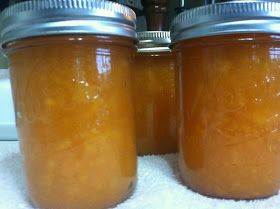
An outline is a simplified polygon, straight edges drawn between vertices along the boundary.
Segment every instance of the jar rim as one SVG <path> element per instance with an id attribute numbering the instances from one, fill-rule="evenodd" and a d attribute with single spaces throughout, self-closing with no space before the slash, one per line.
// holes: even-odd
<path id="1" fill-rule="evenodd" d="M 220 35 L 228 34 L 251 33 L 280 33 L 280 2 L 273 0 L 234 0 L 236 1 L 224 2 L 207 5 L 187 10 L 176 16 L 171 25 L 171 38 L 172 44 L 183 40 L 202 37 Z"/>
<path id="2" fill-rule="evenodd" d="M 145 52 L 170 51 L 169 46 L 171 42 L 170 37 L 170 32 L 168 31 L 144 31 L 140 32 L 137 32 L 138 44 L 137 43 L 138 52 Z"/>
<path id="3" fill-rule="evenodd" d="M 1 46 L 9 42 L 25 38 L 52 35 L 83 34 L 104 35 L 113 35 L 136 39 L 136 16 L 132 9 L 120 4 L 114 2 L 103 0 L 40 0 L 30 0 L 12 5 L 4 10 L 1 15 Z"/>

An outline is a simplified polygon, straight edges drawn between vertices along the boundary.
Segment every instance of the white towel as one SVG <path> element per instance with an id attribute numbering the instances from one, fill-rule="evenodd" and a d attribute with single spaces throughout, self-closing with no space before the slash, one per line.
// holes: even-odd
<path id="1" fill-rule="evenodd" d="M 215 199 L 203 196 L 193 192 L 183 185 L 178 175 L 177 158 L 177 154 L 169 154 L 171 155 L 157 156 L 153 156 L 139 157 L 138 177 L 138 181 L 136 189 L 133 195 L 127 200 L 116 207 L 116 209 L 280 209 L 280 194 L 263 200 L 247 201 L 239 201 Z M 33 209 L 27 200 L 26 189 L 23 183 L 23 174 L 18 146 L 18 142 L 0 142 L 0 209 Z"/>

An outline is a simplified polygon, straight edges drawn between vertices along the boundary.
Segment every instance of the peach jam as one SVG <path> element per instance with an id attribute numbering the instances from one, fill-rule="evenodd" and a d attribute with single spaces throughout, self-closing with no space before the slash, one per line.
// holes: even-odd
<path id="1" fill-rule="evenodd" d="M 135 21 L 135 16 L 132 10 L 115 3 L 103 1 L 88 0 L 78 1 L 82 4 L 75 4 L 76 0 L 63 1 L 59 0 L 51 0 L 37 1 L 33 0 L 12 6 L 4 11 L 3 16 L 4 25 L 2 29 L 2 45 L 8 58 L 12 84 L 17 126 L 30 198 L 35 207 L 46 209 L 91 209 L 108 208 L 120 202 L 130 195 L 134 188 L 136 179 L 136 154 L 134 120 L 134 111 L 131 90 L 131 60 L 134 55 L 136 34 L 134 29 Z M 32 25 L 28 24 L 33 21 Z"/>
<path id="2" fill-rule="evenodd" d="M 272 27 L 273 24 L 280 24 L 280 18 L 272 15 L 280 12 L 280 4 L 268 1 L 248 2 L 241 1 L 215 4 L 187 11 L 179 15 L 173 23 L 172 30 L 173 47 L 176 52 L 179 67 L 177 76 L 179 97 L 179 163 L 181 176 L 186 185 L 193 190 L 206 195 L 223 198 L 245 199 L 262 198 L 276 194 L 280 188 L 280 132 L 279 128 L 280 120 L 280 73 L 279 69 L 280 61 L 280 30 Z"/>
<path id="3" fill-rule="evenodd" d="M 138 154 L 142 155 L 153 154 L 164 154 L 178 151 L 177 150 L 176 123 L 175 87 L 175 56 L 168 47 L 170 43 L 170 36 L 169 32 L 161 31 L 149 31 L 145 32 L 139 32 L 137 33 L 139 41 L 138 48 L 138 52 L 135 59 L 133 88 L 134 94 L 136 129 L 136 138 Z"/>

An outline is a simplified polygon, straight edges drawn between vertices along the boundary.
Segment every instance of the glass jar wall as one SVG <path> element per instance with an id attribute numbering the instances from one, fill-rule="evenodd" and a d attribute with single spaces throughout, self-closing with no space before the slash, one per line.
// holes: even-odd
<path id="1" fill-rule="evenodd" d="M 82 36 L 62 36 L 58 37 L 35 38 L 16 42 L 8 46 L 8 54 L 17 119 L 17 123 L 29 190 L 32 201 L 40 208 L 105 208 L 117 203 L 130 194 L 134 188 L 136 172 L 136 158 L 133 110 L 131 95 L 131 77 L 130 60 L 134 52 L 133 42 L 122 38 Z"/>
<path id="2" fill-rule="evenodd" d="M 121 5 L 108 1 L 82 0 L 79 5 L 75 0 L 64 1 L 56 0 L 47 0 L 39 1 L 35 0 L 16 4 L 6 9 L 2 14 L 2 29 L 1 34 L 2 46 L 8 58 L 16 116 L 16 121 L 30 199 L 36 208 L 49 209 L 71 209 L 108 208 L 117 204 L 128 197 L 135 187 L 137 166 L 135 138 L 134 113 L 131 80 L 132 76 L 131 63 L 136 51 L 135 15 L 133 11 Z"/>
<path id="3" fill-rule="evenodd" d="M 145 52 L 143 53 L 139 53 L 136 57 L 134 75 L 134 92 L 135 112 L 137 144 L 138 154 L 142 155 L 149 154 L 161 154 L 175 152 L 177 151 L 176 120 L 175 89 L 175 56 L 170 52 Z"/>
<path id="4" fill-rule="evenodd" d="M 277 193 L 280 187 L 280 133 L 278 129 L 279 122 L 280 106 L 279 94 L 280 90 L 280 79 L 279 64 L 280 60 L 279 49 L 279 36 L 264 34 L 245 34 L 241 35 L 229 35 L 201 38 L 184 41 L 175 45 L 179 57 L 184 57 L 181 61 L 182 65 L 179 72 L 181 105 L 182 118 L 180 124 L 180 146 L 179 162 L 181 174 L 185 183 L 194 190 L 207 195 L 228 198 L 246 199 L 266 197 Z"/>

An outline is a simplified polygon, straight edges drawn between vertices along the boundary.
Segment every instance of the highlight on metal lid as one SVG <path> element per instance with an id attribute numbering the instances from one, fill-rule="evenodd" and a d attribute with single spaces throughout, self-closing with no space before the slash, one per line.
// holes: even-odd
<path id="1" fill-rule="evenodd" d="M 170 50 L 169 46 L 171 42 L 170 37 L 170 32 L 168 31 L 145 31 L 141 32 L 137 32 L 137 37 L 139 41 L 138 46 L 137 44 L 138 50 L 138 52 L 157 52 L 170 51 Z"/>
<path id="2" fill-rule="evenodd" d="M 242 33 L 280 33 L 280 2 L 275 0 L 236 0 L 221 3 L 217 3 L 199 7 L 185 11 L 178 15 L 173 21 L 171 25 L 171 36 L 172 44 L 182 40 L 208 36 Z"/>
<path id="3" fill-rule="evenodd" d="M 71 34 L 85 34 L 108 35 L 113 35 L 126 37 L 136 39 L 136 15 L 130 8 L 114 2 L 103 0 L 32 0 L 19 3 L 6 8 L 2 13 L 0 18 L 1 24 L 1 45 L 19 39 L 31 37 L 52 35 Z"/>

